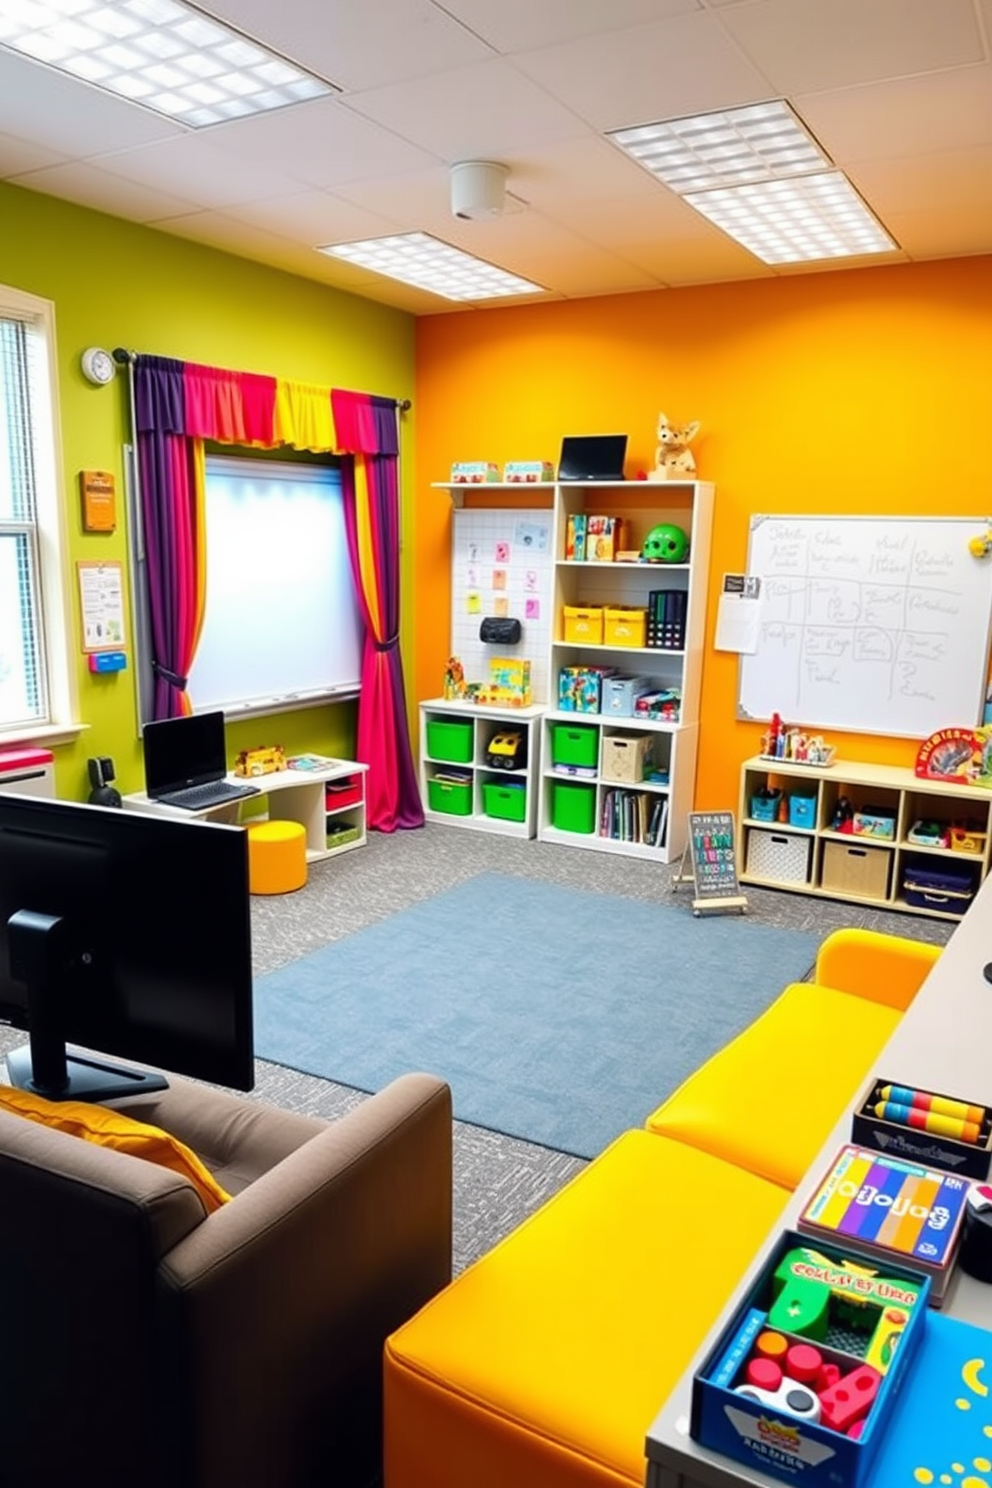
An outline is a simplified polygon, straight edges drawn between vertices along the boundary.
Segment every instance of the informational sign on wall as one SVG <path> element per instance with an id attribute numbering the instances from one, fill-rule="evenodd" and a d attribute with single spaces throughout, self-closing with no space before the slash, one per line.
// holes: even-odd
<path id="1" fill-rule="evenodd" d="M 698 916 L 702 911 L 735 908 L 743 912 L 747 902 L 740 890 L 737 874 L 735 817 L 731 811 L 712 811 L 708 812 L 689 812 L 688 817 L 689 837 L 688 848 L 692 869 L 691 875 L 684 873 L 685 861 L 674 882 L 691 880 L 694 884 L 693 909 Z"/>

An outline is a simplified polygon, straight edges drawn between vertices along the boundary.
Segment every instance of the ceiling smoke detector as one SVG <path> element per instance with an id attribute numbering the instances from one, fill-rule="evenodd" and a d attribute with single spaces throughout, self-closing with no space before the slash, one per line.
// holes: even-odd
<path id="1" fill-rule="evenodd" d="M 481 161 L 466 161 L 451 166 L 451 208 L 453 216 L 466 220 L 482 220 L 502 215 L 505 203 L 508 168 L 500 163 Z"/>

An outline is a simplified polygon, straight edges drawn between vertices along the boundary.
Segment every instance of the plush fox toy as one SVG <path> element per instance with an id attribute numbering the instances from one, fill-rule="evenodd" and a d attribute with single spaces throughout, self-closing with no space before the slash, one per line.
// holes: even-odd
<path id="1" fill-rule="evenodd" d="M 698 420 L 681 427 L 673 426 L 663 412 L 658 417 L 657 435 L 656 464 L 648 479 L 656 481 L 691 477 L 697 468 L 689 446 L 701 427 Z"/>

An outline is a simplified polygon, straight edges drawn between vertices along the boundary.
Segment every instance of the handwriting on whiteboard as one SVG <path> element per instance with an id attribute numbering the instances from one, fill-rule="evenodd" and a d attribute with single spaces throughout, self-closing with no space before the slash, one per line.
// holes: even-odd
<path id="1" fill-rule="evenodd" d="M 806 724 L 921 737 L 941 726 L 974 724 L 980 717 L 984 689 L 992 595 L 992 570 L 968 552 L 968 538 L 986 529 L 981 519 L 797 518 L 758 518 L 752 530 L 748 569 L 762 579 L 763 607 L 757 652 L 741 658 L 740 710 L 743 716 L 764 719 L 776 713 Z"/>

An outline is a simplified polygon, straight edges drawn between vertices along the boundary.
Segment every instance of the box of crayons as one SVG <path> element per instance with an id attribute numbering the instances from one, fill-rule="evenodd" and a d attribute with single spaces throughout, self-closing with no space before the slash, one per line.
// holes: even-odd
<path id="1" fill-rule="evenodd" d="M 852 1140 L 870 1151 L 902 1157 L 945 1169 L 964 1177 L 982 1179 L 988 1176 L 992 1162 L 992 1109 L 957 1097 L 909 1087 L 888 1079 L 875 1078 L 855 1106 L 852 1124 Z"/>

